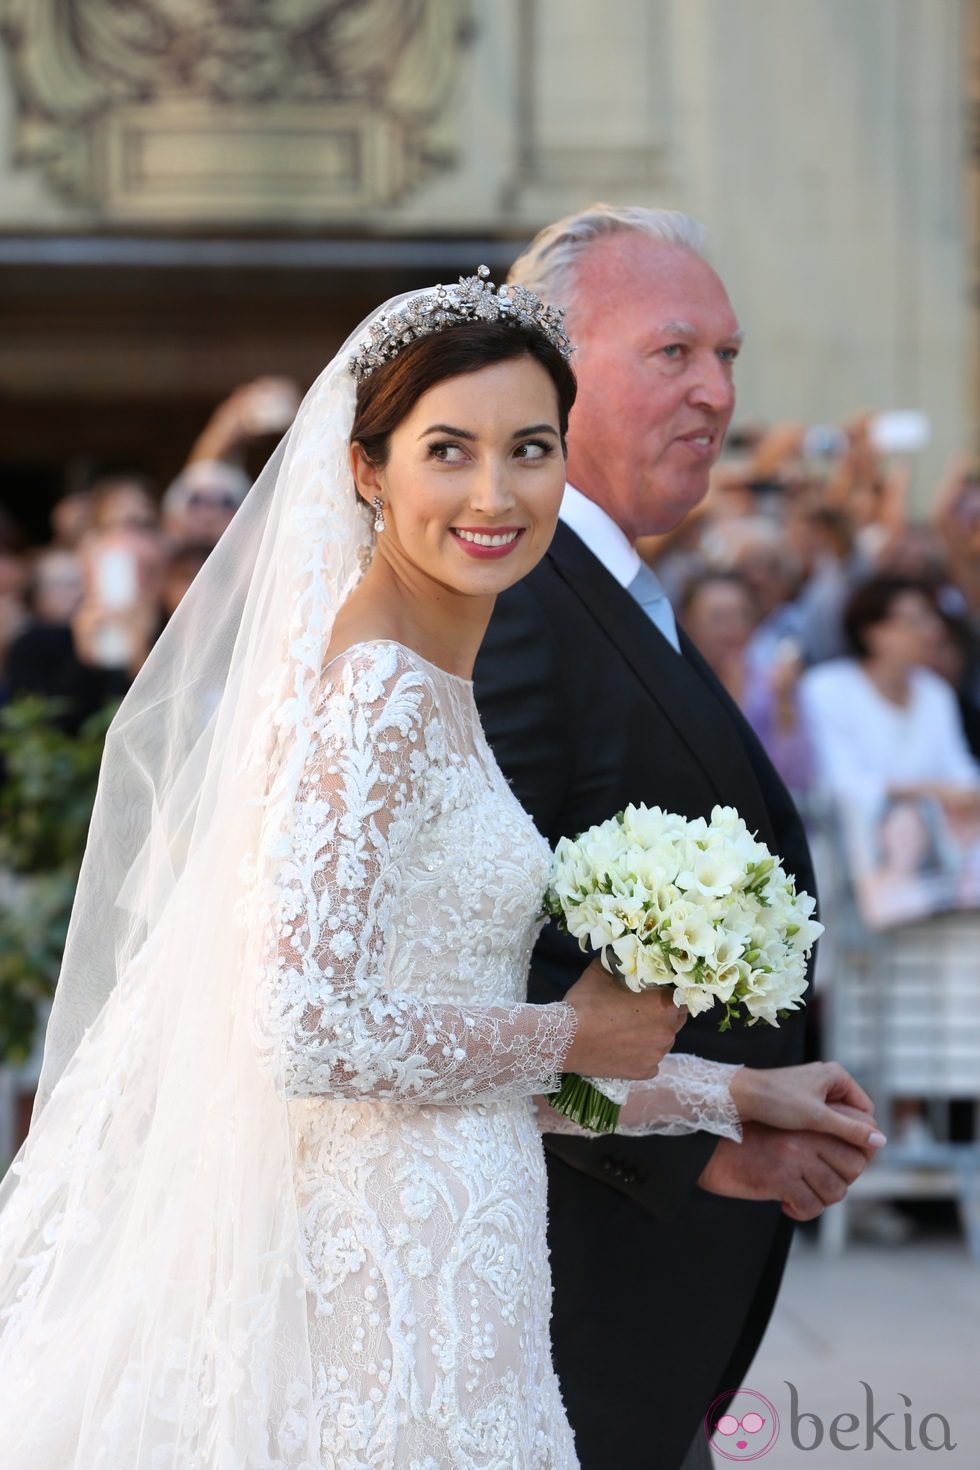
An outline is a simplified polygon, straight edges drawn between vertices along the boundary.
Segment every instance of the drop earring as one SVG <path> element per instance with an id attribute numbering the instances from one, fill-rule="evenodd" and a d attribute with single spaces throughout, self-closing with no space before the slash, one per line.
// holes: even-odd
<path id="1" fill-rule="evenodd" d="M 384 508 L 384 504 L 380 497 L 373 497 L 372 503 L 375 513 L 373 528 L 376 533 L 382 533 L 385 529 Z"/>

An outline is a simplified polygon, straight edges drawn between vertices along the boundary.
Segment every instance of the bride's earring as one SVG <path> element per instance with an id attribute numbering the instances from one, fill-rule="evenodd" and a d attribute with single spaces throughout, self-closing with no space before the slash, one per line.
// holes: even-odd
<path id="1" fill-rule="evenodd" d="M 384 508 L 384 504 L 380 497 L 373 497 L 372 503 L 375 513 L 373 528 L 375 532 L 380 533 L 385 530 Z"/>

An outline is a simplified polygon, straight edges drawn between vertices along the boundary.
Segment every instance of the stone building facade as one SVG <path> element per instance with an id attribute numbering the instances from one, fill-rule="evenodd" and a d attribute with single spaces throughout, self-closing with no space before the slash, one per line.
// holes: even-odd
<path id="1" fill-rule="evenodd" d="M 527 236 L 552 217 L 601 198 L 685 208 L 703 219 L 748 338 L 740 370 L 740 418 L 832 421 L 861 407 L 922 407 L 934 422 L 934 442 L 917 467 L 917 492 L 924 494 L 950 451 L 976 436 L 976 291 L 980 210 L 975 153 L 980 61 L 976 0 L 428 0 L 130 0 L 0 0 L 0 410 L 7 462 L 30 469 L 69 449 L 135 459 L 143 446 L 164 475 L 208 405 L 245 376 L 287 370 L 307 382 L 357 318 L 384 294 L 486 261 L 501 271 Z"/>

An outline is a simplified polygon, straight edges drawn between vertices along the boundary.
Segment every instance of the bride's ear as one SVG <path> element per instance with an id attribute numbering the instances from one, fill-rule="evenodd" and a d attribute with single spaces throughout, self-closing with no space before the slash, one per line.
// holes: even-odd
<path id="1" fill-rule="evenodd" d="M 350 461 L 355 487 L 359 496 L 370 507 L 375 497 L 385 498 L 382 483 L 383 469 L 368 458 L 361 444 L 355 441 L 350 447 Z"/>

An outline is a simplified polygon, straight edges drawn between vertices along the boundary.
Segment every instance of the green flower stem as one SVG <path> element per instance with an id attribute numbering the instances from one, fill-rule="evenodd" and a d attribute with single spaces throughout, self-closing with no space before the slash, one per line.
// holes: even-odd
<path id="1" fill-rule="evenodd" d="M 613 1102 L 586 1080 L 574 1074 L 563 1074 L 557 1091 L 548 1096 L 554 1110 L 589 1131 L 599 1134 L 615 1132 L 621 1108 Z"/>

